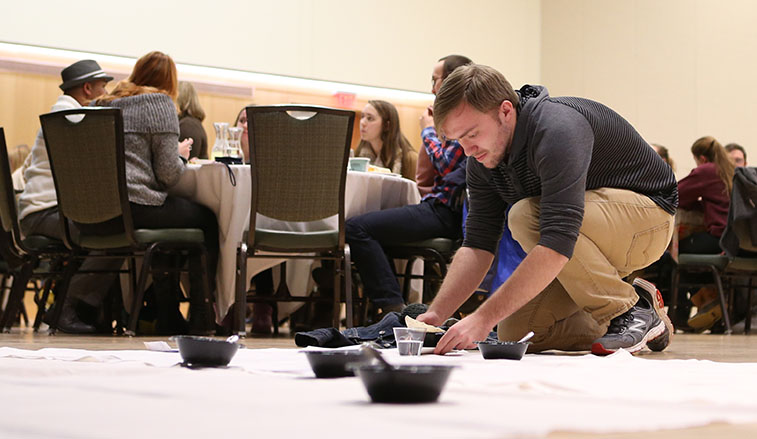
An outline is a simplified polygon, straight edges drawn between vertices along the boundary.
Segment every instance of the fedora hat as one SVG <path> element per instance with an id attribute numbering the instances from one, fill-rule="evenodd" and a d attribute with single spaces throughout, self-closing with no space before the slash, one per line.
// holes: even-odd
<path id="1" fill-rule="evenodd" d="M 104 80 L 109 81 L 113 80 L 113 77 L 106 74 L 95 60 L 81 60 L 65 68 L 61 71 L 62 83 L 59 87 L 64 91 L 87 82 L 98 80 Z"/>

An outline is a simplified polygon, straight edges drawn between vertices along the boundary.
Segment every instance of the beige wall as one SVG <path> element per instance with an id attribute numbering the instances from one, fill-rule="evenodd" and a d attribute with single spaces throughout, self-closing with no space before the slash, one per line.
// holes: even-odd
<path id="1" fill-rule="evenodd" d="M 757 2 L 746 0 L 644 0 L 622 1 L 584 0 L 542 0 L 542 59 L 541 80 L 553 95 L 576 95 L 598 100 L 610 106 L 629 120 L 649 142 L 660 143 L 669 148 L 676 163 L 679 179 L 687 174 L 695 165 L 688 149 L 695 140 L 703 135 L 713 135 L 723 143 L 736 142 L 745 146 L 753 163 L 757 165 L 757 132 L 754 128 L 757 103 L 757 88 L 753 87 L 757 65 Z"/>
<path id="2" fill-rule="evenodd" d="M 80 1 L 38 0 L 31 2 L 0 1 L 4 19 L 0 31 L 0 41 L 13 42 L 136 57 L 152 50 L 166 51 L 179 62 L 427 92 L 430 88 L 430 67 L 435 60 L 450 53 L 465 54 L 477 61 L 508 70 L 516 83 L 539 76 L 540 2 L 533 0 L 389 0 L 373 1 L 351 0 L 216 0 L 212 2 L 180 0 L 134 0 L 111 7 Z"/>

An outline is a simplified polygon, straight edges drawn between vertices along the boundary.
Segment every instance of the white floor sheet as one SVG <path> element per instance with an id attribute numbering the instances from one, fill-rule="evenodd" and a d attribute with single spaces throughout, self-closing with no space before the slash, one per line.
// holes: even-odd
<path id="1" fill-rule="evenodd" d="M 386 438 L 390 437 L 463 438 L 540 437 L 552 431 L 614 432 L 668 429 L 698 426 L 714 422 L 757 423 L 757 363 L 722 363 L 694 360 L 657 360 L 634 357 L 623 351 L 608 357 L 564 355 L 528 355 L 521 361 L 483 360 L 477 350 L 445 356 L 398 357 L 395 350 L 384 351 L 387 359 L 397 363 L 448 364 L 457 365 L 438 403 L 405 405 L 372 404 L 358 378 L 315 379 L 304 356 L 295 349 L 241 349 L 228 368 L 192 370 L 178 366 L 180 354 L 148 351 L 91 351 L 68 349 L 43 349 L 36 351 L 0 347 L 0 438 L 87 437 L 303 437 Z"/>

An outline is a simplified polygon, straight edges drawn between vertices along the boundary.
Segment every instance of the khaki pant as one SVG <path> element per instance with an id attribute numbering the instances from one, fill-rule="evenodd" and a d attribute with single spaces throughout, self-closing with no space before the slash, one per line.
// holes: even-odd
<path id="1" fill-rule="evenodd" d="M 501 340 L 517 340 L 530 330 L 535 332 L 529 351 L 533 352 L 551 349 L 568 350 L 588 350 L 593 341 L 605 334 L 610 320 L 631 308 L 639 298 L 633 287 L 621 278 L 658 260 L 665 250 L 671 238 L 674 218 L 645 196 L 626 190 L 608 188 L 586 191 L 584 217 L 573 255 L 554 281 L 541 293 L 498 325 L 498 335 Z M 510 210 L 508 224 L 514 238 L 527 253 L 537 245 L 540 236 L 539 225 L 540 199 L 535 197 L 518 201 Z"/>

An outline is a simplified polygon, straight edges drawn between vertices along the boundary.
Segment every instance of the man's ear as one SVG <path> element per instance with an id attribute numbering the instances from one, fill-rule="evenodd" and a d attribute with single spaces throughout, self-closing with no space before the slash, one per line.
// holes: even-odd
<path id="1" fill-rule="evenodd" d="M 515 110 L 512 104 L 509 100 L 503 100 L 498 109 L 498 114 L 502 122 L 513 116 Z"/>
<path id="2" fill-rule="evenodd" d="M 82 90 L 87 98 L 89 98 L 91 97 L 92 89 L 92 84 L 89 82 L 84 82 L 86 83 L 82 84 Z"/>

